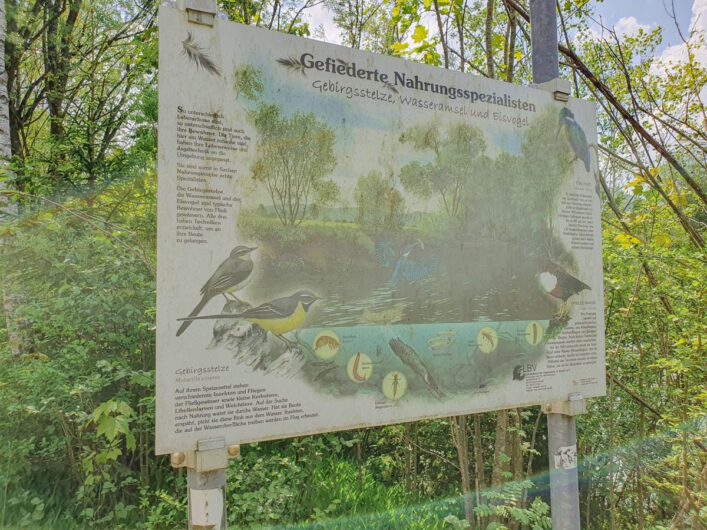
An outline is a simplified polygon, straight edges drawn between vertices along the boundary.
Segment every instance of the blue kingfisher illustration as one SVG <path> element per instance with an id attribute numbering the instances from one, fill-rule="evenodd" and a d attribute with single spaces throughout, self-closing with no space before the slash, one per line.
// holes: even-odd
<path id="1" fill-rule="evenodd" d="M 560 112 L 558 123 L 559 127 L 557 135 L 564 129 L 565 129 L 569 142 L 574 152 L 574 157 L 572 162 L 579 159 L 583 162 L 587 173 L 590 169 L 590 153 L 585 132 L 577 122 L 574 114 L 569 108 L 563 107 Z"/>
<path id="2" fill-rule="evenodd" d="M 390 281 L 391 287 L 396 288 L 402 279 L 406 283 L 411 284 L 423 280 L 429 277 L 437 271 L 439 260 L 437 255 L 433 256 L 422 254 L 425 250 L 424 243 L 419 239 L 413 243 L 406 245 L 399 253 L 394 250 L 392 246 L 388 241 L 380 240 L 376 241 L 375 246 L 376 257 L 381 265 L 386 268 L 392 268 L 393 270 Z"/>

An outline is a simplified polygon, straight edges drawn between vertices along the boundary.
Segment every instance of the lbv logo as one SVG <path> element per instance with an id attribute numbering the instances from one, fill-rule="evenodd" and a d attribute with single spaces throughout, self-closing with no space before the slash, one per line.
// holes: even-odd
<path id="1" fill-rule="evenodd" d="M 525 379 L 526 375 L 530 373 L 535 372 L 537 368 L 537 364 L 524 364 L 520 365 L 516 365 L 513 370 L 513 380 L 517 381 L 521 381 Z"/>

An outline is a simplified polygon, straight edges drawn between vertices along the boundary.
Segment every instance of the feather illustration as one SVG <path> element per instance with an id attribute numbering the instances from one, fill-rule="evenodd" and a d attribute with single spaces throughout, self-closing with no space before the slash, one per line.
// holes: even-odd
<path id="1" fill-rule="evenodd" d="M 336 58 L 336 61 L 340 64 L 347 67 L 349 66 L 349 63 L 346 61 L 342 59 L 338 58 Z"/>
<path id="2" fill-rule="evenodd" d="M 387 82 L 383 82 L 384 87 L 390 91 L 396 94 L 398 93 L 398 91 L 391 83 Z"/>
<path id="3" fill-rule="evenodd" d="M 389 341 L 389 345 L 391 349 L 401 361 L 409 367 L 416 375 L 422 379 L 432 393 L 437 399 L 442 400 L 446 398 L 445 393 L 440 389 L 429 370 L 422 360 L 418 353 L 410 346 L 398 338 L 394 338 Z"/>
<path id="4" fill-rule="evenodd" d="M 303 75 L 305 75 L 305 68 L 303 64 L 297 59 L 292 57 L 286 58 L 279 58 L 276 62 L 281 65 L 291 70 L 299 72 Z"/>
<path id="5" fill-rule="evenodd" d="M 218 67 L 205 51 L 203 47 L 195 41 L 191 32 L 188 32 L 186 39 L 182 41 L 183 48 L 182 53 L 191 61 L 195 63 L 197 69 L 202 68 L 212 74 L 218 76 L 222 75 Z"/>

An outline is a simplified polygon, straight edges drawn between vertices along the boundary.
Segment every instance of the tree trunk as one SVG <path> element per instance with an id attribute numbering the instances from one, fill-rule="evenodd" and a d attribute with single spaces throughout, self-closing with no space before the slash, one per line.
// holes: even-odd
<path id="1" fill-rule="evenodd" d="M 487 0 L 485 36 L 485 40 L 487 67 L 487 74 L 489 78 L 493 78 L 495 73 L 494 70 L 493 47 L 493 29 L 494 7 L 494 0 Z"/>
<path id="2" fill-rule="evenodd" d="M 510 412 L 513 426 L 508 446 L 511 458 L 512 481 L 518 482 L 523 480 L 524 470 L 524 463 L 522 446 L 523 440 L 521 435 L 522 425 L 522 418 L 520 410 L 517 408 Z M 510 520 L 507 525 L 510 530 L 517 530 L 521 527 L 518 522 L 514 520 Z M 518 501 L 518 507 L 525 508 L 525 494 Z"/>
<path id="3" fill-rule="evenodd" d="M 495 489 L 499 489 L 506 480 L 506 474 L 509 469 L 510 459 L 508 455 L 508 424 L 508 410 L 497 411 L 496 418 L 496 432 L 491 482 L 491 486 Z M 501 522 L 500 516 L 495 516 L 491 518 L 491 522 Z"/>
<path id="4" fill-rule="evenodd" d="M 417 459 L 418 461 L 416 444 L 417 436 L 417 422 L 413 422 L 405 424 L 405 436 L 407 443 L 405 474 L 405 482 L 406 490 L 410 492 L 418 492 L 417 469 Z"/>
<path id="5" fill-rule="evenodd" d="M 449 69 L 449 52 L 448 47 L 447 36 L 442 20 L 439 5 L 437 0 L 434 0 L 434 8 L 435 10 L 441 45 L 442 43 L 443 52 L 444 68 Z"/>
<path id="6" fill-rule="evenodd" d="M 67 95 L 71 56 L 70 44 L 78 19 L 82 4 L 81 0 L 69 0 L 68 5 L 63 1 L 48 2 L 46 6 L 47 27 L 44 48 L 44 65 L 46 73 L 46 99 L 49 116 L 50 136 L 54 145 L 55 153 L 48 172 L 56 179 L 61 179 L 62 163 L 66 157 L 62 150 L 65 140 L 64 117 L 64 106 Z M 68 11 L 64 23 L 60 18 L 68 6 Z"/>
<path id="7" fill-rule="evenodd" d="M 507 58 L 506 81 L 509 82 L 513 82 L 514 77 L 515 61 L 516 39 L 516 20 L 514 11 L 510 10 L 508 14 L 509 18 L 509 37 Z"/>
<path id="8" fill-rule="evenodd" d="M 457 450 L 464 500 L 465 516 L 471 528 L 473 524 L 473 504 L 471 496 L 471 483 L 469 469 L 468 446 L 467 423 L 467 416 L 456 416 L 450 418 L 450 422 L 453 442 Z"/>
<path id="9" fill-rule="evenodd" d="M 11 144 L 8 91 L 8 76 L 5 66 L 6 16 L 6 5 L 4 1 L 0 3 L 0 173 L 4 176 L 10 173 L 9 161 L 12 155 Z M 17 357 L 26 350 L 22 332 L 25 323 L 18 319 L 16 314 L 23 301 L 22 296 L 12 290 L 13 283 L 9 275 L 3 275 L 3 311 L 5 316 L 10 352 Z M 0 186 L 0 214 L 4 219 L 17 215 L 17 207 L 4 192 L 8 190 L 7 181 L 1 181 Z M 0 251 L 6 252 L 8 238 L 4 237 L 0 242 Z"/>
<path id="10" fill-rule="evenodd" d="M 522 446 L 523 442 L 523 437 L 521 436 L 522 426 L 522 418 L 520 409 L 515 409 L 513 414 L 514 422 L 514 430 L 512 450 L 513 452 L 513 481 L 522 481 L 524 472 L 524 463 Z"/>
<path id="11" fill-rule="evenodd" d="M 479 494 L 486 486 L 484 467 L 484 463 L 483 446 L 481 436 L 481 419 L 480 414 L 475 414 L 473 419 L 474 425 L 474 448 L 475 470 L 475 487 L 477 494 L 477 504 L 479 501 Z"/>
<path id="12" fill-rule="evenodd" d="M 0 2 L 0 156 L 3 162 L 3 173 L 7 171 L 7 162 L 11 156 L 10 127 L 9 106 L 7 85 L 8 83 L 8 76 L 5 64 L 6 17 L 5 8 L 5 2 Z M 6 199 L 4 195 L 1 200 L 3 201 L 3 209 L 7 208 Z M 6 186 L 3 182 L 0 186 L 4 187 Z"/>
<path id="13" fill-rule="evenodd" d="M 7 100 L 1 103 L 3 116 L 0 115 L 2 142 L 6 142 L 5 135 L 9 135 L 10 140 L 11 154 L 15 156 L 24 157 L 24 148 L 21 135 L 22 122 L 20 118 L 20 110 L 17 103 L 13 98 L 17 99 L 17 95 L 12 94 L 18 89 L 12 89 L 18 82 L 19 60 L 17 46 L 11 43 L 5 43 L 5 34 L 17 32 L 15 18 L 11 15 L 9 20 L 7 19 L 6 6 L 10 3 L 10 11 L 17 9 L 16 2 L 3 2 L 2 9 L 2 45 L 3 49 L 2 58 L 2 74 L 0 82 L 2 86 L 0 89 Z M 7 109 L 9 116 L 6 124 L 4 114 Z M 5 145 L 1 156 L 5 157 Z M 6 128 L 9 128 L 9 133 Z"/>
<path id="14" fill-rule="evenodd" d="M 496 431 L 496 436 L 494 450 L 494 454 L 491 484 L 494 488 L 502 485 L 505 481 L 504 475 L 509 469 L 509 460 L 507 452 L 508 438 L 508 412 L 504 410 L 497 412 Z"/>

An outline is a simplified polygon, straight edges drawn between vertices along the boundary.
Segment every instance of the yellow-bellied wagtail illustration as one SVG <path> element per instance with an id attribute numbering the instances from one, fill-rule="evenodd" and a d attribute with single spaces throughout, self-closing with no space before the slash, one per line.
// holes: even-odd
<path id="1" fill-rule="evenodd" d="M 177 331 L 176 336 L 180 336 L 191 324 L 191 318 L 197 316 L 208 302 L 216 296 L 221 295 L 231 294 L 242 288 L 246 280 L 250 275 L 253 269 L 253 263 L 250 253 L 258 247 L 250 247 L 239 245 L 234 248 L 227 259 L 222 262 L 200 291 L 202 298 L 189 315 L 189 319 L 180 319 L 185 320 Z"/>
<path id="2" fill-rule="evenodd" d="M 186 323 L 196 320 L 209 319 L 228 319 L 238 318 L 254 324 L 280 338 L 284 334 L 297 329 L 303 325 L 311 305 L 321 298 L 306 290 L 301 290 L 289 296 L 276 299 L 239 313 L 202 316 L 192 316 L 180 319 Z"/>

